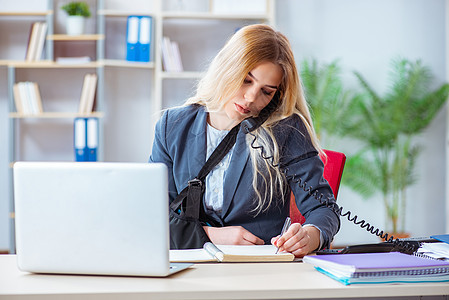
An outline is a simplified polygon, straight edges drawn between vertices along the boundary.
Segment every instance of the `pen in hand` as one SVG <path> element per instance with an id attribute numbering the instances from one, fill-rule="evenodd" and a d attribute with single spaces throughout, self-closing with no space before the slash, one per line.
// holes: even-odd
<path id="1" fill-rule="evenodd" d="M 285 221 L 282 229 L 280 235 L 280 237 L 288 230 L 291 224 L 291 221 L 290 217 L 287 217 Z M 279 250 L 279 248 L 278 246 L 275 254 L 277 254 Z"/>

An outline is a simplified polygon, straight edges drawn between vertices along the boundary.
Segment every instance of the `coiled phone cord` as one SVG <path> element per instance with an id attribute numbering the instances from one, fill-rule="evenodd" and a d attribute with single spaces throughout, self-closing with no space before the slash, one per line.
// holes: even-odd
<path id="1" fill-rule="evenodd" d="M 372 234 L 379 237 L 389 243 L 393 243 L 398 250 L 402 252 L 411 254 L 417 250 L 417 246 L 397 239 L 380 229 L 372 225 L 364 219 L 359 220 L 359 217 L 348 210 L 344 211 L 343 207 L 338 205 L 333 196 L 326 196 L 317 190 L 313 191 L 312 186 L 308 186 L 306 182 L 301 179 L 297 174 L 287 176 L 288 168 L 285 168 L 280 170 L 285 174 L 287 180 L 292 180 L 292 182 L 297 183 L 299 187 L 317 200 L 322 204 L 329 208 L 339 216 L 346 218 L 350 222 L 351 222 Z M 276 168 L 280 168 L 280 164 L 274 162 L 274 157 L 271 155 L 267 155 L 265 150 L 262 145 L 256 145 L 257 136 L 250 132 L 246 132 L 254 138 L 250 145 L 254 149 L 260 152 L 261 157 L 269 162 L 272 167 Z"/>

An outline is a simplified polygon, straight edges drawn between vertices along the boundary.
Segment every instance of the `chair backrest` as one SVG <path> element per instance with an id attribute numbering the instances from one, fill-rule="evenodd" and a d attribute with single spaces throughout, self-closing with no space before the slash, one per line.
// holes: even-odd
<path id="1" fill-rule="evenodd" d="M 321 155 L 320 156 L 324 163 L 324 171 L 323 176 L 328 182 L 333 192 L 335 200 L 337 198 L 338 192 L 345 163 L 346 157 L 344 153 L 328 150 L 323 150 L 327 156 L 325 157 Z M 292 192 L 291 194 L 290 203 L 290 217 L 293 223 L 299 223 L 303 224 L 305 221 L 305 219 L 299 211 L 296 205 L 295 198 Z"/>

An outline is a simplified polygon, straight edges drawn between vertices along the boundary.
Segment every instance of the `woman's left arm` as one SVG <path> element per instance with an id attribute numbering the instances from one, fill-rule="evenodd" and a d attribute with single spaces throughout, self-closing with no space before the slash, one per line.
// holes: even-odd
<path id="1" fill-rule="evenodd" d="M 329 247 L 334 235 L 338 232 L 340 225 L 340 218 L 333 210 L 315 198 L 313 194 L 324 195 L 323 199 L 329 199 L 329 202 L 335 202 L 332 191 L 328 183 L 323 176 L 324 165 L 310 140 L 309 136 L 305 127 L 298 116 L 287 119 L 280 124 L 276 134 L 281 150 L 281 167 L 285 172 L 290 187 L 295 197 L 296 204 L 306 220 L 304 227 L 299 224 L 292 224 L 288 231 L 280 238 L 276 237 L 272 239 L 272 243 L 281 249 L 293 253 L 299 257 L 303 256 L 320 248 Z M 297 181 L 307 185 L 306 192 Z"/>

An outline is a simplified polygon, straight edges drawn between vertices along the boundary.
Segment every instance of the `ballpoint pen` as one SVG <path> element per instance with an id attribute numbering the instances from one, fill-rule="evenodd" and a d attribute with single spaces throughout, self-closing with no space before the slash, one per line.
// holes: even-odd
<path id="1" fill-rule="evenodd" d="M 287 217 L 285 221 L 282 229 L 280 235 L 280 237 L 287 231 L 291 224 L 291 220 L 290 217 Z M 279 248 L 278 246 L 275 254 L 277 254 L 279 250 Z"/>

